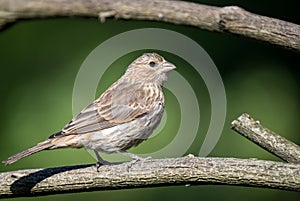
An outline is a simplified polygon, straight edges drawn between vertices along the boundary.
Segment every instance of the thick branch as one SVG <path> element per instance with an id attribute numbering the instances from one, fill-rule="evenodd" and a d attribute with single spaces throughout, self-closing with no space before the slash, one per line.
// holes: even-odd
<path id="1" fill-rule="evenodd" d="M 296 164 L 290 164 L 279 162 L 266 161 L 251 159 L 219 158 L 203 158 L 188 156 L 187 157 L 170 159 L 160 159 L 141 161 L 134 164 L 129 168 L 128 163 L 116 165 L 106 165 L 101 167 L 97 173 L 95 165 L 88 165 L 64 167 L 41 169 L 22 170 L 0 174 L 0 198 L 10 197 L 46 195 L 71 192 L 77 192 L 101 190 L 114 189 L 121 189 L 141 187 L 180 185 L 215 184 L 224 184 L 263 187 L 300 191 L 300 165 Z"/>
<path id="2" fill-rule="evenodd" d="M 252 141 L 268 151 L 274 154 L 284 160 L 288 162 L 296 163 L 300 163 L 300 147 L 292 142 L 264 127 L 257 121 L 253 119 L 247 114 L 243 114 L 237 119 L 232 122 L 232 128 L 236 131 Z"/>
<path id="3" fill-rule="evenodd" d="M 9 22 L 13 22 L 19 19 L 26 19 L 41 18 L 63 16 L 79 16 L 98 17 L 103 21 L 108 17 L 128 19 L 154 20 L 167 22 L 171 23 L 188 25 L 212 31 L 227 32 L 264 41 L 297 51 L 300 51 L 300 26 L 295 24 L 272 18 L 258 15 L 248 12 L 236 6 L 224 7 L 223 8 L 179 1 L 163 0 L 105 0 L 42 0 L 0 0 L 0 28 Z"/>

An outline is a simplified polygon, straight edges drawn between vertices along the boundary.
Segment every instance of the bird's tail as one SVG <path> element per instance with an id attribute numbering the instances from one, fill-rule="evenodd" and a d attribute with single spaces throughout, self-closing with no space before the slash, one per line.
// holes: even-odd
<path id="1" fill-rule="evenodd" d="M 30 155 L 41 151 L 47 149 L 51 148 L 54 145 L 51 142 L 51 140 L 47 140 L 42 142 L 36 145 L 25 150 L 14 155 L 3 161 L 4 164 L 6 165 L 11 164 L 25 157 Z"/>

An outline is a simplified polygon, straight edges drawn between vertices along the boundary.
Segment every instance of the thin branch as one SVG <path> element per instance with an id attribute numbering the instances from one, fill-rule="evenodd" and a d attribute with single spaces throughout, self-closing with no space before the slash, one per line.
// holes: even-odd
<path id="1" fill-rule="evenodd" d="M 142 161 L 136 163 L 129 167 L 127 162 L 117 165 L 107 165 L 100 167 L 99 172 L 96 171 L 95 165 L 87 165 L 40 169 L 33 169 L 10 172 L 0 174 L 0 198 L 10 197 L 33 196 L 46 195 L 73 192 L 82 192 L 100 190 L 106 190 L 147 187 L 180 185 L 219 184 L 240 185 L 247 186 L 273 188 L 300 191 L 300 164 L 290 164 L 279 162 L 265 161 L 253 159 L 217 158 L 202 158 L 189 156 L 180 158 L 157 159 Z"/>
<path id="2" fill-rule="evenodd" d="M 247 114 L 242 114 L 237 120 L 232 121 L 232 129 L 236 131 L 245 137 L 257 144 L 261 147 L 288 162 L 295 163 L 300 163 L 300 147 L 292 142 L 264 127 L 257 121 L 253 119 Z"/>
<path id="3" fill-rule="evenodd" d="M 201 29 L 220 32 L 226 32 L 263 41 L 293 50 L 300 51 L 300 26 L 292 23 L 251 13 L 245 10 L 235 6 L 223 7 L 219 7 L 209 6 L 188 2 L 169 0 L 112 0 L 51 0 L 0 0 L 0 28 L 9 23 L 14 22 L 20 19 L 28 19 L 54 17 L 82 16 L 99 18 L 103 22 L 105 18 L 112 17 L 123 19 L 153 20 L 185 25 L 195 26 Z"/>

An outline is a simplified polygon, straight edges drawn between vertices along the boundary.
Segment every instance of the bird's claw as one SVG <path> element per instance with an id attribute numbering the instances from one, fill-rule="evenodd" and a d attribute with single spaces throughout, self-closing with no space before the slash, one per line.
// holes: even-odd
<path id="1" fill-rule="evenodd" d="M 105 160 L 101 161 L 98 161 L 96 164 L 97 172 L 101 172 L 99 170 L 99 168 L 104 165 L 109 165 L 114 164 L 107 161 L 103 161 Z"/>
<path id="2" fill-rule="evenodd" d="M 136 157 L 132 159 L 134 160 L 129 161 L 127 165 L 127 170 L 128 172 L 130 168 L 135 164 L 140 161 L 145 161 L 153 158 L 151 157 L 150 156 L 145 158 L 141 157 Z"/>
<path id="3" fill-rule="evenodd" d="M 105 164 L 101 162 L 97 162 L 96 165 L 97 172 L 100 172 L 99 169 L 102 165 L 106 165 Z"/>

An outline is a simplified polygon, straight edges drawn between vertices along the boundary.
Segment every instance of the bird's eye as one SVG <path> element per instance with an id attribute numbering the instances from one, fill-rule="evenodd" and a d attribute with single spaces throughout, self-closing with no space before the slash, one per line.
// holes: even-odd
<path id="1" fill-rule="evenodd" d="M 148 63 L 150 64 L 149 65 L 152 67 L 153 67 L 157 64 L 153 61 L 152 61 Z"/>

